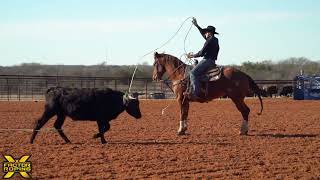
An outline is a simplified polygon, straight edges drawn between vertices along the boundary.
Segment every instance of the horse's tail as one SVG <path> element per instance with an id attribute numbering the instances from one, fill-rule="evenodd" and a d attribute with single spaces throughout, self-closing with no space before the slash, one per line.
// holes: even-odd
<path id="1" fill-rule="evenodd" d="M 261 115 L 263 110 L 263 104 L 261 96 L 261 90 L 251 77 L 248 75 L 247 75 L 249 82 L 249 86 L 252 91 L 256 94 L 257 94 L 260 102 L 261 108 L 260 113 L 259 111 L 258 115 Z"/>

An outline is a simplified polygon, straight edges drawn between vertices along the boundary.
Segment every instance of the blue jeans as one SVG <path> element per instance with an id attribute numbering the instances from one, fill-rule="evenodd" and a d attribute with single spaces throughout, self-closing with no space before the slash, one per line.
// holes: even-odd
<path id="1" fill-rule="evenodd" d="M 200 95 L 200 77 L 205 74 L 206 71 L 210 68 L 215 66 L 215 61 L 212 59 L 203 59 L 203 60 L 199 62 L 197 66 L 193 68 L 190 72 L 190 76 L 191 86 L 193 91 L 192 92 L 193 95 L 198 96 Z"/>

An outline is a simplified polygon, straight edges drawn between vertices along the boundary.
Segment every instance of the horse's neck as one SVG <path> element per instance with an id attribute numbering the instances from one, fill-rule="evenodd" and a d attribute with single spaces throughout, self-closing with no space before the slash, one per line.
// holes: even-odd
<path id="1" fill-rule="evenodd" d="M 170 80 L 174 81 L 179 80 L 181 80 L 185 78 L 185 73 L 187 73 L 186 68 L 187 68 L 189 67 L 185 64 L 182 65 L 180 64 L 178 67 L 176 67 L 173 65 L 171 64 L 167 66 L 166 69 L 168 75 Z M 180 67 L 179 67 L 180 65 L 182 66 Z"/>

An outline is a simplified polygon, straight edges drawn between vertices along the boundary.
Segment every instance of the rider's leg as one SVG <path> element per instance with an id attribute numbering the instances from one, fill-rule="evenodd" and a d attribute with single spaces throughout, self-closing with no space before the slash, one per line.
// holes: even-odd
<path id="1" fill-rule="evenodd" d="M 203 59 L 203 60 L 199 62 L 199 63 L 196 67 L 191 70 L 190 75 L 191 86 L 193 90 L 193 95 L 198 96 L 200 95 L 200 84 L 199 79 L 202 74 L 204 74 L 207 69 L 214 66 L 215 64 L 213 60 L 209 59 Z"/>

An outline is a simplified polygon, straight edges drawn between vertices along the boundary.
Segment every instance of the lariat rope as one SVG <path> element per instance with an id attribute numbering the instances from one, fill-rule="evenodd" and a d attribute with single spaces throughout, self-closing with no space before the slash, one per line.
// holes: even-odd
<path id="1" fill-rule="evenodd" d="M 145 54 L 138 59 L 138 61 L 139 61 L 145 57 L 146 56 L 160 49 L 169 43 L 179 32 L 182 28 L 183 26 L 187 21 L 188 20 L 194 17 L 189 16 L 191 17 L 186 18 L 182 23 L 176 32 L 164 43 L 159 47 Z M 132 85 L 135 75 L 135 74 L 137 70 L 138 64 L 135 67 L 135 68 L 132 75 L 128 91 L 130 94 Z M 185 42 L 188 35 L 191 29 L 192 25 L 191 25 L 186 36 L 184 40 L 184 48 L 186 54 L 185 46 Z"/>
<path id="2" fill-rule="evenodd" d="M 191 24 L 190 28 L 188 30 L 186 35 L 184 39 L 184 51 L 185 53 L 179 57 L 181 58 L 179 59 L 183 59 L 181 57 L 185 56 L 187 61 L 185 64 L 182 64 L 178 66 L 178 67 L 174 69 L 172 73 L 164 80 L 163 81 L 170 90 L 174 93 L 173 89 L 170 86 L 168 82 L 167 82 L 171 74 L 172 75 L 174 73 L 180 68 L 184 65 L 186 65 L 185 69 L 183 70 L 185 71 L 184 74 L 184 78 L 186 77 L 187 65 L 190 64 L 188 65 L 192 64 L 189 62 L 193 60 L 193 59 L 187 57 L 186 44 L 186 40 L 193 26 L 193 24 Z"/>

